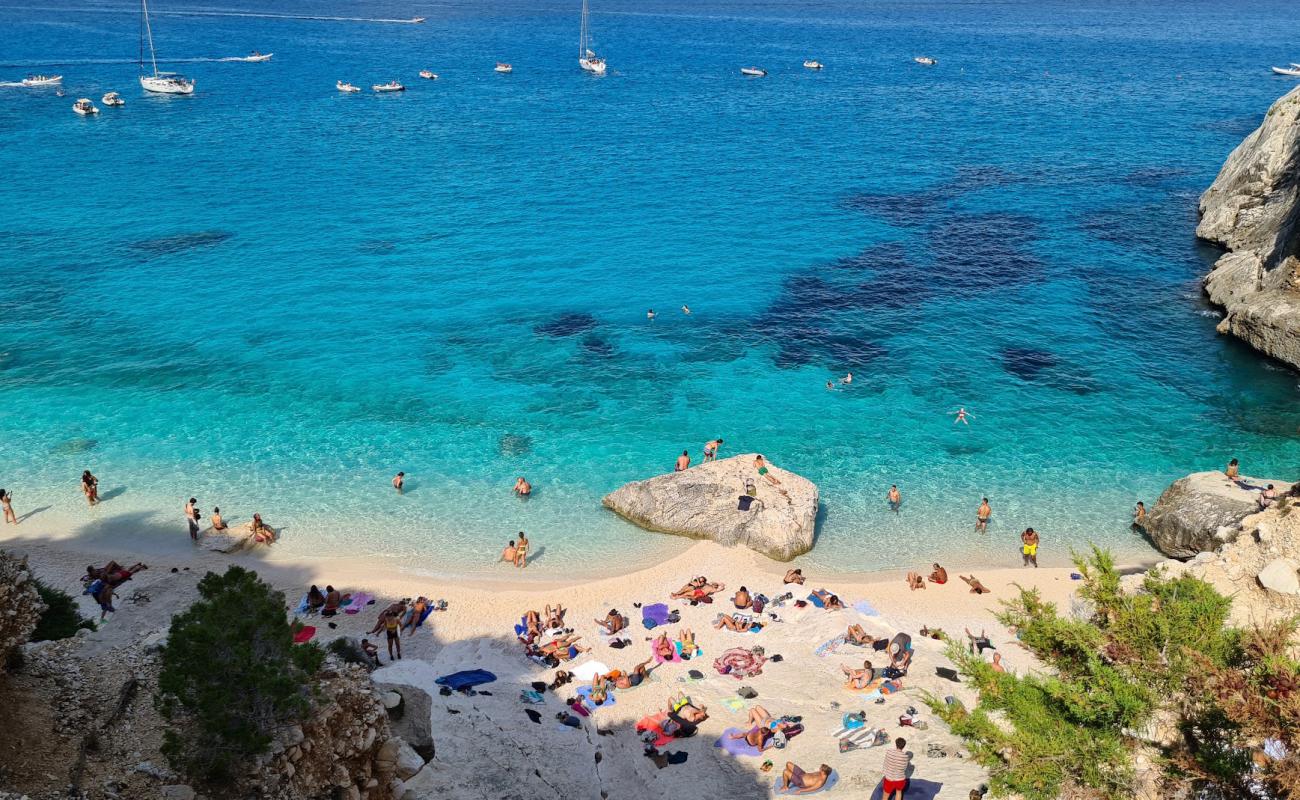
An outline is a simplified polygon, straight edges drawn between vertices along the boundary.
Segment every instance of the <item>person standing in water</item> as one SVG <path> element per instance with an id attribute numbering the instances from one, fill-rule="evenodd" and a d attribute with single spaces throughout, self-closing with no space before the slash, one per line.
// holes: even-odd
<path id="1" fill-rule="evenodd" d="M 1037 553 L 1040 540 L 1039 534 L 1031 527 L 1023 532 L 1021 537 L 1022 541 L 1022 551 L 1023 565 L 1028 567 L 1031 563 L 1036 569 L 1038 567 L 1037 558 Z"/>
<path id="2" fill-rule="evenodd" d="M 517 568 L 526 568 L 529 542 L 524 532 L 520 531 L 517 538 L 515 548 L 515 556 L 514 563 Z"/>
<path id="3" fill-rule="evenodd" d="M 404 471 L 399 471 L 392 480 L 392 485 L 399 494 L 403 493 L 404 479 Z"/>
<path id="4" fill-rule="evenodd" d="M 705 463 L 715 460 L 718 449 L 723 445 L 723 438 L 718 438 L 705 443 L 703 450 Z"/>
<path id="5" fill-rule="evenodd" d="M 88 470 L 84 470 L 81 479 L 81 489 L 86 497 L 89 506 L 93 506 L 97 504 L 98 500 L 98 495 L 97 491 L 98 481 L 96 477 Z"/>
<path id="6" fill-rule="evenodd" d="M 522 498 L 526 498 L 530 496 L 531 492 L 531 484 L 527 481 L 525 477 L 521 476 L 517 478 L 517 479 L 513 489 L 514 494 Z"/>
<path id="7" fill-rule="evenodd" d="M 1132 525 L 1136 528 L 1145 528 L 1147 513 L 1143 501 L 1138 500 L 1136 503 L 1133 513 Z"/>
<path id="8" fill-rule="evenodd" d="M 655 313 L 653 309 L 648 309 L 646 315 L 648 320 L 653 322 L 655 318 Z"/>
<path id="9" fill-rule="evenodd" d="M 674 469 L 674 471 L 679 472 L 687 470 L 690 466 L 690 457 L 688 451 L 684 450 L 681 455 L 677 458 Z"/>
<path id="10" fill-rule="evenodd" d="M 4 489 L 0 489 L 0 506 L 3 510 L 4 521 L 8 524 L 13 524 L 17 525 L 18 521 L 11 505 L 12 497 L 12 493 Z"/>
<path id="11" fill-rule="evenodd" d="M 893 512 L 898 513 L 901 506 L 901 494 L 896 485 L 892 485 L 887 494 L 887 500 L 890 508 Z"/>
<path id="12" fill-rule="evenodd" d="M 851 384 L 853 379 L 853 375 L 851 372 L 847 372 L 845 376 L 840 380 L 840 383 L 847 386 Z"/>
<path id="13" fill-rule="evenodd" d="M 187 530 L 192 541 L 198 541 L 200 512 L 196 505 L 198 500 L 191 496 L 183 509 L 187 520 Z"/>
<path id="14" fill-rule="evenodd" d="M 987 525 L 991 515 L 991 507 L 990 509 L 988 498 L 984 497 L 977 511 L 977 522 L 975 528 L 976 533 L 985 533 L 987 529 Z"/>

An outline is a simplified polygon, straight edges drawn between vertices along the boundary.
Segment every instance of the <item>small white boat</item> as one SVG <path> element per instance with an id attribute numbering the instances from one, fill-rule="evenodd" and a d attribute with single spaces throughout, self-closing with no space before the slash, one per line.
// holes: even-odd
<path id="1" fill-rule="evenodd" d="M 590 47 L 589 18 L 588 0 L 583 0 L 581 18 L 580 36 L 579 63 L 581 69 L 590 73 L 600 75 L 605 74 L 607 65 L 604 59 L 599 57 Z"/>
<path id="2" fill-rule="evenodd" d="M 740 71 L 743 75 L 757 77 L 763 77 L 768 74 L 766 70 L 753 67 L 743 67 Z"/>
<path id="3" fill-rule="evenodd" d="M 384 84 L 376 84 L 372 85 L 372 90 L 377 93 L 388 93 L 405 91 L 405 86 L 395 80 Z"/>
<path id="4" fill-rule="evenodd" d="M 425 22 L 427 18 L 421 17 L 415 17 L 410 20 L 410 23 L 417 24 Z"/>
<path id="5" fill-rule="evenodd" d="M 820 62 L 815 60 L 810 59 L 803 62 L 803 66 L 808 69 L 819 70 L 823 69 L 824 65 Z"/>
<path id="6" fill-rule="evenodd" d="M 1290 68 L 1276 67 L 1270 67 L 1273 73 L 1286 76 L 1300 77 L 1300 65 L 1292 64 Z"/>
<path id="7" fill-rule="evenodd" d="M 495 66 L 494 71 L 498 73 L 507 74 L 512 72 L 513 68 L 511 64 L 502 62 L 497 62 Z"/>
<path id="8" fill-rule="evenodd" d="M 254 51 L 248 56 L 241 59 L 246 62 L 265 62 L 270 60 L 274 54 L 272 53 L 262 54 L 258 51 Z"/>
<path id="9" fill-rule="evenodd" d="M 362 91 L 359 87 L 347 82 L 339 80 L 340 81 L 336 81 L 336 87 L 338 91 L 348 93 L 354 93 Z"/>
<path id="10" fill-rule="evenodd" d="M 419 73 L 419 77 L 429 80 L 438 80 L 438 75 L 428 70 L 421 70 Z"/>
<path id="11" fill-rule="evenodd" d="M 914 58 L 915 62 L 922 65 L 931 66 L 936 64 L 937 60 L 931 57 L 925 56 L 919 56 Z"/>
<path id="12" fill-rule="evenodd" d="M 82 116 L 88 116 L 98 114 L 99 110 L 92 102 L 89 98 L 80 98 L 72 106 L 74 112 Z"/>
<path id="13" fill-rule="evenodd" d="M 42 75 L 29 75 L 21 81 L 22 85 L 28 87 L 36 87 L 58 85 L 62 80 L 62 75 L 56 75 L 50 76 Z"/>
<path id="14" fill-rule="evenodd" d="M 125 101 L 121 98 L 117 92 L 108 92 L 102 96 L 101 101 L 105 106 L 112 107 L 119 107 L 125 105 Z"/>

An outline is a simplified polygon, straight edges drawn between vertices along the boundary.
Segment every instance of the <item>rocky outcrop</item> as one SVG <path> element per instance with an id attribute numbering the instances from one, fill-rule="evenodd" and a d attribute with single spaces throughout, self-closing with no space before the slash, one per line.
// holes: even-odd
<path id="1" fill-rule="evenodd" d="M 1271 482 L 1279 494 L 1290 488 L 1289 483 L 1244 477 L 1234 484 L 1223 472 L 1197 472 L 1177 480 L 1166 489 L 1148 515 L 1145 530 L 1157 549 L 1164 554 L 1176 558 L 1190 558 L 1202 552 L 1213 551 L 1234 536 L 1238 525 L 1244 518 L 1259 511 L 1260 491 Z"/>
<path id="2" fill-rule="evenodd" d="M 28 641 L 45 609 L 25 559 L 0 550 L 0 672 L 4 669 L 10 653 Z"/>
<path id="3" fill-rule="evenodd" d="M 769 473 L 779 484 L 774 484 L 758 474 L 755 464 L 756 454 L 746 454 L 697 465 L 689 469 L 627 484 L 603 498 L 603 504 L 625 518 L 648 530 L 714 541 L 727 546 L 743 545 L 779 561 L 788 561 L 813 548 L 819 501 L 817 486 L 803 477 L 768 464 Z M 739 508 L 747 483 L 752 484 L 756 495 L 746 511 Z"/>
<path id="4" fill-rule="evenodd" d="M 223 531 L 216 531 L 211 528 L 207 529 L 199 540 L 199 546 L 210 551 L 225 553 L 235 553 L 255 546 L 256 540 L 252 532 L 251 524 L 246 524 L 230 527 Z"/>
<path id="5" fill-rule="evenodd" d="M 1204 284 L 1210 300 L 1225 309 L 1226 316 L 1219 326 L 1220 332 L 1233 334 L 1269 355 L 1300 368 L 1300 86 L 1279 99 L 1269 110 L 1263 123 L 1231 153 L 1211 187 L 1201 196 L 1197 235 L 1230 251 L 1220 258 Z"/>

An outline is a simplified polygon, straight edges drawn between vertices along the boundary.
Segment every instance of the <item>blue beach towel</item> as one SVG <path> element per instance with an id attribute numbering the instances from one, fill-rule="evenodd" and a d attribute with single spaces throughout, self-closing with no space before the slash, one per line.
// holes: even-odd
<path id="1" fill-rule="evenodd" d="M 305 593 L 295 610 L 294 614 L 299 615 L 307 613 L 309 609 L 309 593 Z"/>
<path id="2" fill-rule="evenodd" d="M 598 705 L 590 699 L 591 686 L 584 686 L 577 689 L 575 693 L 582 698 L 583 705 L 589 710 L 594 712 L 595 710 L 612 706 L 616 704 L 615 693 L 611 690 L 607 692 L 606 699 L 604 703 Z"/>
<path id="3" fill-rule="evenodd" d="M 436 679 L 435 684 L 446 686 L 456 691 L 461 691 L 479 685 L 494 682 L 497 678 L 492 672 L 480 669 L 474 669 L 453 673 Z"/>
<path id="4" fill-rule="evenodd" d="M 853 609 L 866 616 L 880 616 L 879 612 L 866 600 L 860 600 L 852 605 Z"/>
<path id="5" fill-rule="evenodd" d="M 806 599 L 815 606 L 819 608 L 825 608 L 824 602 L 814 594 L 810 594 Z"/>

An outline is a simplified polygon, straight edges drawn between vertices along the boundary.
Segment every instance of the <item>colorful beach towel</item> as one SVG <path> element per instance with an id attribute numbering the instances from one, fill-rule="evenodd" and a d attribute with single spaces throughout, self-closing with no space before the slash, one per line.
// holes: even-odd
<path id="1" fill-rule="evenodd" d="M 834 738 L 840 741 L 851 743 L 856 748 L 862 749 L 874 747 L 878 744 L 879 735 L 886 732 L 865 725 L 853 728 L 847 727 L 840 728 L 832 734 Z"/>
<path id="2" fill-rule="evenodd" d="M 714 669 L 722 675 L 729 675 L 739 680 L 744 678 L 761 674 L 763 665 L 766 661 L 766 657 L 744 648 L 731 648 L 725 652 L 714 661 Z"/>
<path id="3" fill-rule="evenodd" d="M 595 703 L 590 697 L 592 686 L 584 686 L 577 689 L 575 693 L 582 698 L 582 702 L 585 708 L 592 712 L 598 709 L 612 706 L 616 704 L 615 692 L 611 691 L 607 692 L 605 701 L 600 704 Z"/>
<path id="4" fill-rule="evenodd" d="M 374 600 L 373 596 L 365 592 L 361 592 L 351 596 L 351 598 L 347 603 L 343 605 L 343 609 L 347 614 L 352 615 L 358 614 L 364 607 Z"/>
<path id="5" fill-rule="evenodd" d="M 435 683 L 442 686 L 446 686 L 455 691 L 464 691 L 478 685 L 494 682 L 497 678 L 492 672 L 481 669 L 471 669 L 457 672 L 437 678 Z"/>
<path id="6" fill-rule="evenodd" d="M 309 593 L 305 593 L 301 599 L 299 604 L 295 609 L 294 614 L 299 615 L 305 614 L 310 610 L 309 597 Z"/>
<path id="7" fill-rule="evenodd" d="M 313 626 L 304 626 L 294 633 L 294 642 L 299 644 L 308 642 L 313 638 L 316 632 L 316 628 Z"/>
<path id="8" fill-rule="evenodd" d="M 833 770 L 821 788 L 812 791 L 792 792 L 783 785 L 783 775 L 778 775 L 773 784 L 773 792 L 778 795 L 795 794 L 799 794 L 803 796 L 813 795 L 832 790 L 837 784 L 839 779 L 839 775 L 837 771 Z"/>
<path id="9" fill-rule="evenodd" d="M 673 741 L 674 737 L 670 736 L 663 731 L 663 724 L 668 720 L 668 714 L 663 711 L 644 717 L 636 723 L 635 730 L 639 733 L 645 733 L 650 732 L 655 734 L 656 738 L 653 742 L 653 746 L 661 747 Z"/>

